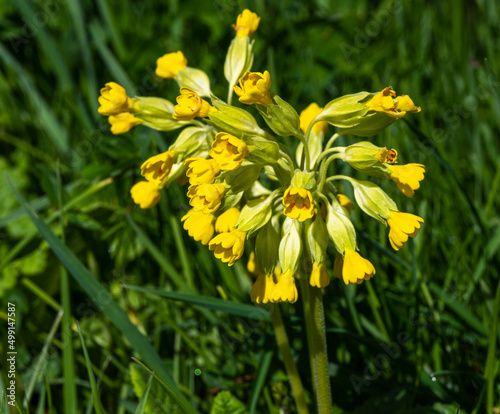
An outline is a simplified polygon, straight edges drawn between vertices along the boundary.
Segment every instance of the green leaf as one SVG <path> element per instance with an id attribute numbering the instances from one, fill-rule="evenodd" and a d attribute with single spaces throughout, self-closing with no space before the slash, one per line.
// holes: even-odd
<path id="1" fill-rule="evenodd" d="M 135 412 L 137 414 L 144 414 L 148 397 L 151 388 L 153 377 L 152 375 L 151 375 L 146 386 L 146 389 L 139 403 Z"/>
<path id="2" fill-rule="evenodd" d="M 212 407 L 211 414 L 246 414 L 247 412 L 242 402 L 240 401 L 229 392 L 227 391 L 221 391 L 217 396 L 214 401 L 214 405 Z"/>

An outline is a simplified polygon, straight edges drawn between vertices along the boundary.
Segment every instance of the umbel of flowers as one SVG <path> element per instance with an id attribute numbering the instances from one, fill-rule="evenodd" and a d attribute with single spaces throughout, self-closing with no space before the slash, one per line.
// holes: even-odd
<path id="1" fill-rule="evenodd" d="M 213 251 L 216 258 L 232 267 L 246 251 L 250 253 L 248 268 L 256 277 L 250 296 L 255 303 L 279 302 L 295 302 L 298 297 L 296 278 L 308 277 L 311 286 L 321 288 L 329 286 L 331 273 L 346 284 L 358 284 L 373 277 L 376 271 L 372 263 L 358 251 L 356 232 L 351 220 L 354 203 L 338 191 L 335 183 L 342 180 L 353 186 L 355 203 L 363 212 L 389 227 L 388 236 L 391 246 L 396 250 L 402 249 L 410 237 L 415 237 L 424 220 L 415 215 L 399 211 L 394 201 L 375 183 L 346 176 L 331 174 L 330 164 L 336 160 L 346 162 L 365 175 L 391 180 L 404 195 L 412 198 L 424 177 L 425 167 L 420 164 L 398 164 L 397 150 L 379 147 L 368 141 L 355 142 L 346 147 L 333 146 L 339 136 L 371 137 L 406 115 L 421 112 L 408 95 L 398 96 L 391 86 L 377 92 L 360 92 L 336 98 L 322 107 L 313 102 L 299 114 L 289 103 L 271 91 L 271 75 L 268 71 L 252 72 L 254 41 L 249 38 L 258 28 L 260 17 L 245 9 L 233 26 L 235 34 L 226 55 L 224 73 L 229 85 L 227 102 L 212 94 L 208 76 L 201 70 L 191 67 L 181 51 L 166 54 L 157 60 L 156 74 L 162 78 L 175 80 L 181 89 L 175 105 L 166 99 L 149 97 L 130 97 L 120 85 L 110 81 L 101 91 L 99 112 L 109 117 L 112 134 L 121 134 L 140 124 L 162 131 L 184 128 L 166 152 L 152 156 L 141 165 L 143 179 L 133 186 L 130 192 L 134 202 L 144 209 L 152 208 L 160 199 L 163 188 L 183 177 L 189 180 L 187 194 L 191 208 L 181 219 L 189 235 Z M 262 129 L 251 114 L 240 106 L 254 105 L 268 128 Z M 280 137 L 295 137 L 299 142 L 294 156 Z M 327 249 L 331 241 L 338 253 L 335 259 L 327 257 Z M 329 139 L 325 139 L 330 125 L 338 129 Z M 231 106 L 233 93 L 242 105 Z M 305 275 L 301 263 L 312 263 Z"/>

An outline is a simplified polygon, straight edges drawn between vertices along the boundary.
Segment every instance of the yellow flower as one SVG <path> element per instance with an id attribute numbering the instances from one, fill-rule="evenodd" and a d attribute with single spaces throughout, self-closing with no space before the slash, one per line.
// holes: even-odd
<path id="1" fill-rule="evenodd" d="M 344 281 L 346 285 L 353 284 L 359 284 L 363 282 L 363 280 L 368 280 L 373 277 L 376 272 L 374 267 L 371 262 L 364 258 L 358 253 L 353 250 L 346 249 L 344 253 L 342 272 L 342 276 Z"/>
<path id="2" fill-rule="evenodd" d="M 134 127 L 143 122 L 128 112 L 124 112 L 117 115 L 110 115 L 108 119 L 111 126 L 111 131 L 114 135 L 118 135 L 126 133 Z"/>
<path id="3" fill-rule="evenodd" d="M 219 164 L 215 160 L 202 158 L 203 157 L 193 157 L 185 160 L 184 164 L 188 169 L 186 173 L 187 177 L 189 177 L 189 181 L 191 185 L 196 185 L 205 183 L 210 184 L 214 182 L 215 176 L 219 173 L 220 169 Z"/>
<path id="4" fill-rule="evenodd" d="M 209 249 L 214 251 L 215 257 L 228 264 L 228 266 L 232 266 L 236 261 L 240 259 L 244 251 L 244 244 L 246 236 L 246 233 L 238 230 L 234 230 L 229 232 L 219 234 L 209 242 Z"/>
<path id="5" fill-rule="evenodd" d="M 216 160 L 220 166 L 220 169 L 226 171 L 231 171 L 237 169 L 241 164 L 246 156 L 249 152 L 247 145 L 241 140 L 234 136 L 224 132 L 220 132 L 216 136 L 209 154 L 212 158 Z"/>
<path id="6" fill-rule="evenodd" d="M 157 60 L 157 65 L 155 73 L 161 78 L 170 79 L 174 78 L 178 74 L 179 70 L 184 70 L 188 63 L 185 57 L 181 51 L 170 53 L 164 55 Z"/>
<path id="7" fill-rule="evenodd" d="M 160 186 L 164 184 L 170 173 L 174 160 L 175 155 L 176 155 L 175 151 L 167 151 L 157 155 L 150 158 L 143 163 L 141 167 L 141 175 L 149 181 L 157 184 Z"/>
<path id="8" fill-rule="evenodd" d="M 215 212 L 219 208 L 223 196 L 225 192 L 225 187 L 221 184 L 201 184 L 199 185 L 191 186 L 188 191 L 188 195 L 191 199 L 189 203 L 196 211 L 201 211 L 207 214 Z"/>
<path id="9" fill-rule="evenodd" d="M 325 263 L 318 263 L 320 264 L 314 262 L 312 270 L 310 276 L 310 285 L 314 287 L 323 288 L 328 286 L 330 282 L 330 278 L 329 278 Z"/>
<path id="10" fill-rule="evenodd" d="M 412 164 L 408 164 L 400 166 L 391 166 L 390 179 L 394 181 L 397 185 L 401 192 L 408 197 L 412 198 L 414 195 L 414 191 L 420 187 L 420 181 L 424 180 L 425 167 L 424 165 L 411 163 Z"/>
<path id="11" fill-rule="evenodd" d="M 401 118 L 405 116 L 406 112 L 412 112 L 417 113 L 421 111 L 420 107 L 415 106 L 413 102 L 408 95 L 403 95 L 396 98 L 396 92 L 390 87 L 386 87 L 372 98 L 367 104 L 371 110 L 379 112 L 384 112 L 389 116 L 395 118 Z"/>
<path id="12" fill-rule="evenodd" d="M 270 72 L 266 71 L 264 73 L 247 71 L 239 81 L 239 86 L 233 86 L 235 92 L 239 97 L 239 102 L 250 105 L 256 103 L 266 106 L 273 103 L 269 91 L 271 84 Z"/>
<path id="13" fill-rule="evenodd" d="M 142 181 L 135 184 L 130 191 L 133 201 L 137 204 L 139 204 L 142 209 L 149 209 L 156 205 L 160 199 L 161 195 L 160 190 L 157 185 L 148 181 Z"/>
<path id="14" fill-rule="evenodd" d="M 311 122 L 315 117 L 323 111 L 323 108 L 319 107 L 316 103 L 312 103 L 300 113 L 300 128 L 305 134 Z M 312 128 L 313 131 L 317 134 L 321 132 L 326 133 L 328 128 L 328 122 L 324 121 L 319 121 L 321 122 L 316 122 Z"/>
<path id="15" fill-rule="evenodd" d="M 412 214 L 396 211 L 390 211 L 390 215 L 386 222 L 390 225 L 389 239 L 392 247 L 396 250 L 403 248 L 409 237 L 414 237 L 417 235 L 417 231 L 421 228 L 421 224 L 425 221 L 418 216 Z"/>
<path id="16" fill-rule="evenodd" d="M 396 161 L 398 156 L 398 152 L 394 149 L 388 150 L 385 148 L 383 148 L 375 154 L 375 157 L 379 162 L 384 163 L 394 164 Z"/>
<path id="17" fill-rule="evenodd" d="M 235 224 L 238 219 L 240 214 L 240 210 L 236 207 L 232 207 L 220 215 L 217 219 L 215 226 L 215 228 L 218 233 L 223 233 L 232 231 Z"/>
<path id="18" fill-rule="evenodd" d="M 349 216 L 354 209 L 354 206 L 351 200 L 346 196 L 342 194 L 338 194 L 337 197 L 337 199 L 342 207 L 346 209 L 348 213 Z"/>
<path id="19" fill-rule="evenodd" d="M 307 189 L 296 187 L 288 187 L 283 196 L 282 204 L 285 206 L 284 211 L 285 215 L 293 219 L 297 219 L 301 222 L 305 221 L 305 220 L 314 216 L 314 202 L 311 194 Z"/>
<path id="20" fill-rule="evenodd" d="M 252 301 L 258 304 L 267 303 L 271 300 L 271 296 L 275 286 L 276 285 L 273 278 L 273 274 L 269 275 L 259 275 L 252 287 L 250 294 Z"/>
<path id="21" fill-rule="evenodd" d="M 180 90 L 181 95 L 176 98 L 177 104 L 174 108 L 175 112 L 172 117 L 177 120 L 182 120 L 186 121 L 194 119 L 196 117 L 206 117 L 211 112 L 216 111 L 216 109 L 203 99 L 194 91 L 183 86 Z"/>
<path id="22" fill-rule="evenodd" d="M 252 251 L 250 254 L 247 264 L 247 268 L 248 272 L 254 274 L 254 275 L 258 275 L 259 274 L 259 270 L 257 265 L 255 253 Z"/>
<path id="23" fill-rule="evenodd" d="M 211 214 L 207 214 L 191 209 L 180 220 L 185 223 L 183 226 L 185 230 L 187 230 L 189 235 L 196 241 L 201 241 L 202 245 L 207 245 L 212 238 L 214 233 L 215 216 Z"/>
<path id="24" fill-rule="evenodd" d="M 242 13 L 238 15 L 236 25 L 233 24 L 232 26 L 236 32 L 236 33 L 239 38 L 243 38 L 245 36 L 251 36 L 257 29 L 260 21 L 260 17 L 255 13 L 251 12 L 249 9 L 245 9 Z"/>
<path id="25" fill-rule="evenodd" d="M 129 112 L 133 110 L 137 110 L 139 108 L 136 102 L 132 98 L 128 97 L 124 88 L 115 82 L 109 82 L 100 90 L 101 95 L 98 99 L 100 106 L 98 109 L 99 113 L 104 116 L 115 115 L 125 112 Z"/>
<path id="26" fill-rule="evenodd" d="M 289 271 L 282 274 L 278 282 L 274 287 L 270 298 L 272 302 L 286 302 L 295 303 L 298 298 L 298 293 L 296 285 L 295 279 Z"/>

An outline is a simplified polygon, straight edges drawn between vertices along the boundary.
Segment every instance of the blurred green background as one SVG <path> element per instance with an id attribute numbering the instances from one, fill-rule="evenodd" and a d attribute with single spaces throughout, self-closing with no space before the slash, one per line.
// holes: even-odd
<path id="1" fill-rule="evenodd" d="M 322 106 L 340 95 L 392 86 L 400 94 L 409 94 L 423 112 L 409 115 L 370 141 L 399 151 L 401 163 L 416 162 L 426 164 L 426 178 L 412 200 L 406 198 L 389 182 L 378 182 L 402 209 L 425 218 L 424 229 L 397 254 L 389 248 L 386 229 L 357 210 L 354 214 L 361 252 L 376 266 L 377 274 L 369 283 L 347 288 L 335 278 L 324 293 L 333 399 L 339 413 L 500 413 L 499 285 L 500 209 L 500 68 L 499 3 L 494 0 L 458 0 L 450 1 L 286 0 L 280 1 L 192 0 L 157 2 L 121 0 L 0 0 L 0 307 L 2 356 L 7 351 L 7 302 L 16 302 L 17 398 L 23 412 L 82 413 L 93 411 L 92 386 L 99 389 L 101 404 L 107 413 L 134 413 L 150 374 L 129 359 L 138 351 L 139 332 L 145 335 L 172 375 L 182 395 L 202 412 L 210 412 L 217 391 L 228 390 L 247 407 L 226 412 L 296 413 L 270 322 L 248 317 L 248 308 L 236 307 L 229 313 L 195 306 L 178 292 L 250 305 L 249 291 L 252 281 L 245 268 L 245 260 L 229 269 L 214 259 L 208 249 L 190 239 L 179 222 L 189 207 L 184 189 L 173 184 L 152 211 L 142 211 L 133 204 L 128 191 L 139 176 L 139 164 L 150 155 L 166 150 L 176 133 L 158 133 L 140 126 L 123 136 L 111 136 L 107 119 L 97 113 L 99 89 L 110 80 L 123 85 L 130 95 L 157 96 L 174 101 L 179 89 L 175 83 L 154 76 L 156 58 L 168 52 L 183 50 L 190 64 L 210 74 L 213 91 L 223 99 L 228 91 L 222 68 L 237 14 L 247 7 L 262 17 L 255 39 L 254 71 L 271 71 L 273 90 L 300 111 L 313 101 Z M 65 269 L 13 195 L 4 172 L 37 213 L 111 295 L 93 299 Z M 312 394 L 301 301 L 294 305 L 284 304 L 282 310 L 296 361 L 311 402 Z M 150 390 L 146 413 L 179 413 L 175 401 L 155 382 Z M 99 309 L 93 302 L 108 304 L 112 301 L 124 309 L 137 330 L 118 330 L 115 308 Z M 92 384 L 74 319 L 78 321 L 97 382 Z M 172 292 L 169 298 L 122 287 L 127 284 Z M 57 318 L 60 307 L 70 311 L 60 324 Z M 345 145 L 360 140 L 350 136 L 341 138 Z M 3 358 L 1 381 L 7 381 Z"/>

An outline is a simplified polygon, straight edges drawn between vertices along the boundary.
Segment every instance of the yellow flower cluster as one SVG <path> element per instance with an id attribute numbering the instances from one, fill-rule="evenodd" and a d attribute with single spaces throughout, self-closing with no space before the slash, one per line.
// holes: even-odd
<path id="1" fill-rule="evenodd" d="M 370 138 L 407 114 L 421 111 L 407 95 L 397 96 L 391 86 L 375 93 L 361 92 L 336 98 L 322 106 L 312 103 L 299 113 L 287 102 L 271 91 L 271 76 L 268 71 L 252 72 L 253 42 L 248 40 L 259 27 L 260 17 L 249 10 L 243 10 L 234 25 L 235 36 L 228 50 L 224 71 L 229 83 L 226 103 L 211 92 L 209 79 L 203 71 L 187 66 L 187 60 L 181 51 L 166 54 L 157 60 L 156 74 L 162 78 L 175 80 L 181 89 L 175 104 L 156 98 L 129 98 L 122 87 L 111 81 L 101 91 L 99 113 L 110 117 L 113 133 L 123 133 L 139 123 L 161 130 L 184 128 L 166 152 L 152 157 L 141 165 L 141 174 L 145 179 L 131 188 L 132 200 L 142 208 L 152 208 L 161 198 L 160 190 L 173 182 L 189 181 L 187 195 L 191 209 L 180 219 L 189 235 L 213 251 L 216 258 L 231 266 L 244 256 L 246 240 L 252 240 L 247 268 L 256 278 L 250 293 L 251 299 L 258 304 L 273 302 L 296 302 L 298 297 L 297 278 L 315 288 L 326 288 L 330 283 L 329 272 L 349 285 L 359 284 L 372 278 L 376 272 L 374 265 L 360 254 L 351 215 L 355 207 L 389 227 L 388 242 L 395 250 L 401 249 L 421 228 L 424 220 L 418 216 L 399 211 L 395 202 L 374 183 L 331 173 L 332 161 L 341 160 L 363 174 L 393 181 L 404 196 L 413 197 L 424 177 L 425 167 L 420 164 L 397 165 L 399 152 L 364 141 L 341 147 L 334 146 L 336 139 L 343 134 Z M 254 105 L 269 129 L 264 130 L 249 112 L 230 103 L 234 91 L 241 104 Z M 332 185 L 335 180 L 349 181 L 353 188 L 353 201 Z M 298 143 L 290 149 L 280 137 L 293 137 Z M 338 254 L 331 258 L 328 247 L 332 242 Z M 324 144 L 330 126 L 338 129 Z"/>

